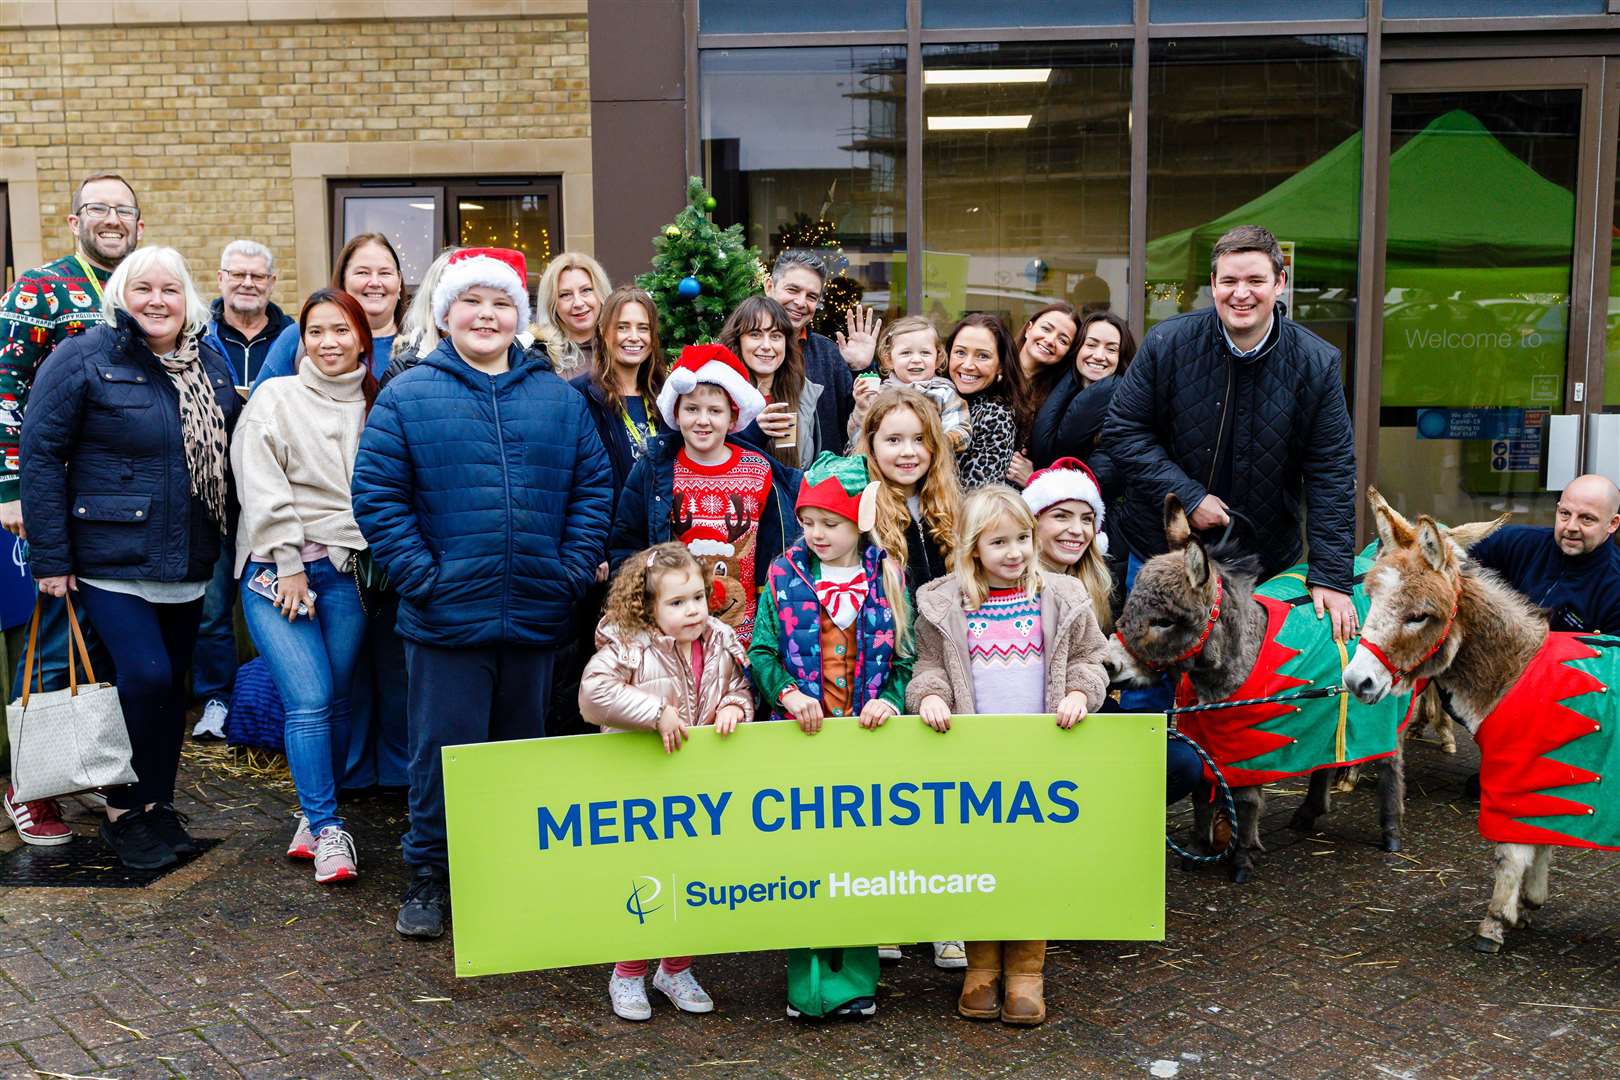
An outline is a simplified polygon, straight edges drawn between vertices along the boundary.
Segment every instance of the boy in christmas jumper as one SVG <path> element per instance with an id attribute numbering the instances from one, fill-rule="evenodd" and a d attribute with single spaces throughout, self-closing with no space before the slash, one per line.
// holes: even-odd
<path id="1" fill-rule="evenodd" d="M 711 580 L 710 611 L 733 629 L 746 647 L 752 635 L 758 587 L 770 562 L 799 532 L 785 509 L 799 474 L 745 443 L 727 438 L 753 421 L 766 404 L 738 358 L 722 345 L 687 346 L 660 391 L 656 405 L 670 432 L 652 441 L 631 471 L 618 504 L 609 545 L 610 562 L 616 567 L 630 554 L 672 539 L 685 543 Z"/>
<path id="2" fill-rule="evenodd" d="M 882 547 L 863 538 L 875 522 L 877 489 L 869 482 L 866 459 L 823 451 L 804 474 L 795 510 L 805 536 L 771 564 L 749 655 L 753 679 L 775 720 L 791 717 L 807 735 L 819 732 L 825 717 L 853 717 L 871 731 L 902 710 L 912 660 L 902 567 L 885 557 Z M 788 1014 L 861 1018 L 874 1014 L 878 964 L 877 947 L 790 951 L 788 961 Z"/>
<path id="3" fill-rule="evenodd" d="M 980 712 L 980 703 L 999 713 L 1049 713 L 1067 731 L 1105 700 L 1108 682 L 1102 661 L 1107 647 L 1085 589 L 1077 579 L 1040 571 L 1034 545 L 1035 519 L 1021 497 L 1004 484 L 993 484 L 972 493 L 963 505 L 961 538 L 953 553 L 954 573 L 917 591 L 917 657 L 906 700 L 931 728 L 948 733 L 952 716 Z M 1044 941 L 966 942 L 967 966 L 957 1011 L 968 1019 L 1001 1019 L 1008 1024 L 1033 1025 L 1044 1021 Z"/>

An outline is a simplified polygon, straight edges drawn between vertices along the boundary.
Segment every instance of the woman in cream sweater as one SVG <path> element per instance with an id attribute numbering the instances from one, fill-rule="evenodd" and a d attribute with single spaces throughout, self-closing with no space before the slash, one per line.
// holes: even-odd
<path id="1" fill-rule="evenodd" d="M 361 431 L 378 389 L 369 364 L 373 341 L 363 309 L 348 293 L 324 287 L 307 298 L 298 318 L 304 353 L 295 377 L 266 381 L 244 409 L 231 450 L 241 506 L 236 567 L 242 578 L 244 615 L 253 640 L 268 665 L 285 706 L 287 757 L 302 809 L 288 855 L 313 860 L 316 881 L 325 884 L 357 877 L 355 846 L 337 813 L 336 786 L 350 710 L 350 684 L 365 632 L 365 617 L 351 563 L 366 546 L 351 509 L 350 480 Z M 254 589 L 255 581 L 274 594 L 273 600 Z"/>

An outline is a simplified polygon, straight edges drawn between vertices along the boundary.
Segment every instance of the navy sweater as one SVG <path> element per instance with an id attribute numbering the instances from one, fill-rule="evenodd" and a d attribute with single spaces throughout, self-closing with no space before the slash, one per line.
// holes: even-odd
<path id="1" fill-rule="evenodd" d="M 1584 555 L 1572 557 L 1564 554 L 1555 542 L 1552 528 L 1533 526 L 1506 526 L 1469 549 L 1471 558 L 1502 575 L 1512 586 L 1547 613 L 1552 630 L 1620 634 L 1620 548 L 1609 542 Z"/>

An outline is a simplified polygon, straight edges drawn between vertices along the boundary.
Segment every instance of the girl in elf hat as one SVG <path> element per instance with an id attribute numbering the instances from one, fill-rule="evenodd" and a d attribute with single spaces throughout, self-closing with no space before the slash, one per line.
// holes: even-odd
<path id="1" fill-rule="evenodd" d="M 949 732 L 953 716 L 986 711 L 1014 714 L 1053 713 L 1060 728 L 1069 729 L 1105 701 L 1108 681 L 1102 662 L 1107 647 L 1084 588 L 1072 578 L 1040 570 L 1035 549 L 1036 522 L 1021 497 L 1004 484 L 993 484 L 972 493 L 963 506 L 961 535 L 953 557 L 954 573 L 920 589 L 917 596 L 917 656 L 907 701 L 935 731 Z M 1008 1024 L 1033 1025 L 1044 1022 L 1044 941 L 966 942 L 967 968 L 957 1010 L 966 1019 L 999 1019 Z"/>
<path id="2" fill-rule="evenodd" d="M 770 565 L 749 653 L 753 679 L 774 719 L 792 718 L 806 734 L 818 733 L 826 717 L 853 717 L 871 731 L 902 710 L 911 663 L 908 614 L 901 568 L 876 544 L 862 539 L 873 527 L 877 490 L 869 479 L 866 460 L 823 451 L 803 476 L 795 508 L 805 535 Z M 862 1018 L 874 1014 L 878 964 L 876 947 L 790 951 L 788 963 L 788 1014 Z"/>

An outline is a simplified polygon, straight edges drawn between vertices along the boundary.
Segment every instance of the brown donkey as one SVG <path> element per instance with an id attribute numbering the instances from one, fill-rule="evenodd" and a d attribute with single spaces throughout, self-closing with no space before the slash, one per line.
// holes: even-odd
<path id="1" fill-rule="evenodd" d="M 1553 758 L 1552 750 L 1572 762 L 1581 755 L 1565 751 L 1585 739 L 1608 739 L 1602 723 L 1575 711 L 1601 699 L 1605 686 L 1599 675 L 1620 651 L 1620 639 L 1573 634 L 1549 634 L 1545 616 L 1493 573 L 1465 559 L 1465 549 L 1505 521 L 1446 528 L 1427 515 L 1410 524 L 1373 489 L 1368 492 L 1382 546 L 1367 585 L 1372 599 L 1360 647 L 1345 673 L 1345 684 L 1361 701 L 1372 702 L 1415 679 L 1429 678 L 1445 697 L 1450 712 L 1467 726 L 1481 747 L 1481 833 L 1496 841 L 1493 893 L 1472 945 L 1477 951 L 1499 951 L 1506 927 L 1527 926 L 1530 912 L 1546 902 L 1552 844 L 1609 847 L 1591 839 L 1592 825 L 1612 828 L 1612 813 L 1581 804 L 1580 785 L 1600 783 L 1599 774 Z M 1550 700 L 1538 704 L 1526 699 L 1538 694 Z"/>
<path id="2" fill-rule="evenodd" d="M 1290 821 L 1293 828 L 1309 833 L 1329 807 L 1333 766 L 1377 759 L 1380 767 L 1380 800 L 1384 850 L 1399 851 L 1404 788 L 1399 729 L 1410 701 L 1390 700 L 1378 708 L 1352 707 L 1344 696 L 1272 703 L 1269 699 L 1338 683 L 1349 653 L 1333 642 L 1329 624 L 1314 617 L 1302 567 L 1257 587 L 1255 561 L 1220 546 L 1209 549 L 1193 534 L 1181 503 L 1173 494 L 1165 499 L 1165 529 L 1170 551 L 1145 562 L 1128 597 L 1105 661 L 1114 682 L 1148 686 L 1161 672 L 1183 677 L 1197 703 L 1265 701 L 1182 717 L 1181 729 L 1210 752 L 1231 784 L 1238 817 L 1230 874 L 1236 884 L 1252 878 L 1256 853 L 1263 851 L 1259 833 L 1265 783 L 1310 773 L 1308 794 Z M 1210 851 L 1213 808 L 1207 787 L 1194 793 L 1195 841 Z M 1366 596 L 1358 586 L 1354 600 L 1364 608 Z"/>

